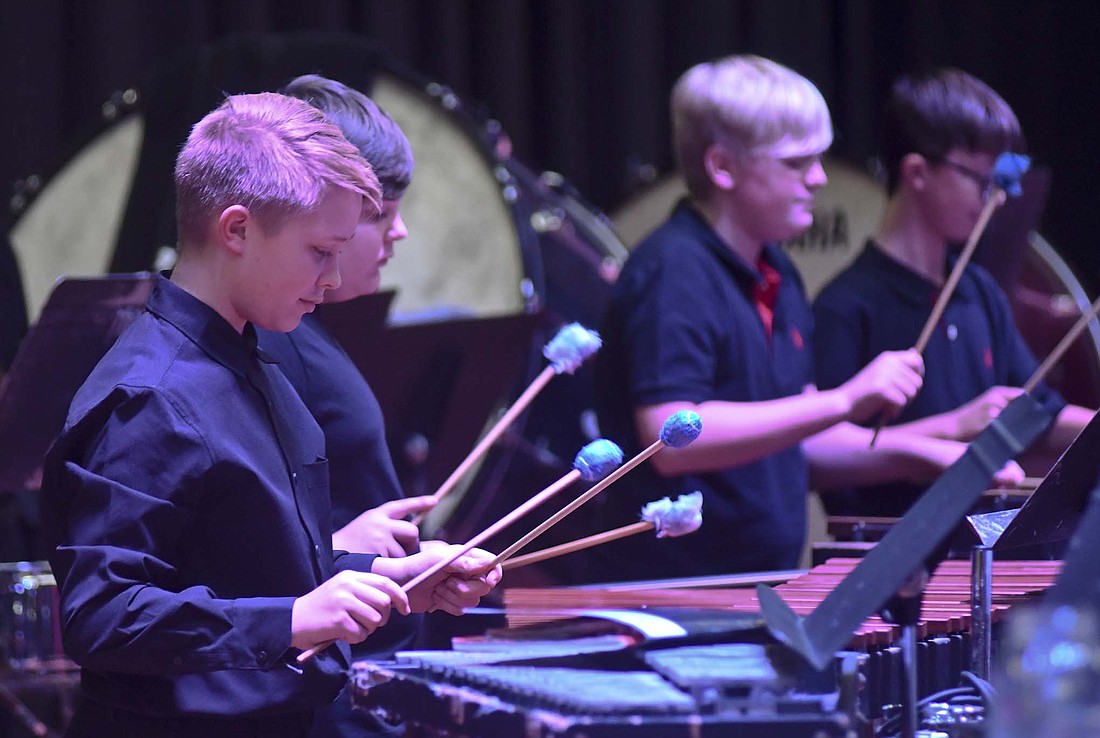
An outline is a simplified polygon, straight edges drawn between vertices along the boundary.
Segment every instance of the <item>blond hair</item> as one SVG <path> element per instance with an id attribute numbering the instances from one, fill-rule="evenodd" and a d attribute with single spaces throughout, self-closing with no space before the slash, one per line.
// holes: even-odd
<path id="1" fill-rule="evenodd" d="M 175 171 L 177 228 L 181 245 L 202 243 L 210 220 L 231 204 L 245 205 L 266 231 L 274 233 L 290 218 L 311 211 L 319 205 L 327 187 L 333 186 L 354 191 L 364 198 L 364 216 L 380 211 L 381 193 L 377 178 L 358 151 L 320 111 L 303 101 L 276 93 L 231 96 L 194 126 L 177 159 Z"/>
<path id="2" fill-rule="evenodd" d="M 750 55 L 738 55 L 696 65 L 683 74 L 674 86 L 671 98 L 673 138 L 677 163 L 691 193 L 696 199 L 705 196 L 711 187 L 704 165 L 704 154 L 712 144 L 723 144 L 739 155 L 785 158 L 821 153 L 829 147 L 834 136 L 827 106 L 820 92 L 811 82 L 788 68 L 767 59 Z"/>

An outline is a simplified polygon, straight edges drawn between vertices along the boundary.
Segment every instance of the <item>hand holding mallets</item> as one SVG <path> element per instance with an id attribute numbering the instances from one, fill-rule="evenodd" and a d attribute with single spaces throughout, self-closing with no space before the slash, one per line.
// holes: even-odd
<path id="1" fill-rule="evenodd" d="M 582 478 L 591 482 L 599 481 L 621 464 L 623 459 L 622 450 L 615 444 L 602 438 L 588 444 L 580 450 L 574 460 L 573 469 L 551 485 L 533 496 L 499 521 L 471 539 L 446 558 L 440 560 L 404 584 L 402 588 L 406 593 L 437 573 L 469 551 L 490 538 L 571 484 Z M 333 644 L 331 640 L 302 652 L 297 658 L 298 663 L 304 663 Z"/>
<path id="2" fill-rule="evenodd" d="M 1008 197 L 1018 197 L 1022 192 L 1021 179 L 1030 167 L 1030 158 L 1024 155 L 1004 151 L 995 161 L 992 176 L 992 189 L 960 255 L 954 265 L 914 346 L 916 351 L 922 355 L 945 310 L 948 303 L 995 209 L 1004 203 Z M 870 444 L 873 448 L 886 419 L 880 419 L 873 433 Z"/>

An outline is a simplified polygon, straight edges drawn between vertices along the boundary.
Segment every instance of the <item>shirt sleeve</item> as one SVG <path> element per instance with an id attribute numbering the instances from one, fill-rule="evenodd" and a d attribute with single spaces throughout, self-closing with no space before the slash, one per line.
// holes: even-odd
<path id="1" fill-rule="evenodd" d="M 202 437 L 164 396 L 152 390 L 115 390 L 106 401 L 61 436 L 49 459 L 42 492 L 51 514 L 50 533 L 56 545 L 50 560 L 61 590 L 63 635 L 66 652 L 81 665 L 98 670 L 132 673 L 183 673 L 230 669 L 261 669 L 270 667 L 290 646 L 293 597 L 218 598 L 209 588 L 182 582 L 180 565 L 188 558 L 187 533 L 195 519 L 203 488 L 212 482 L 212 459 Z"/>
<path id="2" fill-rule="evenodd" d="M 624 344 L 626 363 L 630 368 L 630 396 L 635 408 L 674 401 L 701 402 L 713 399 L 717 356 L 714 333 L 709 325 L 716 306 L 707 304 L 705 295 L 710 285 L 694 281 L 684 269 L 651 269 L 647 279 L 639 282 L 633 293 L 633 307 L 624 314 Z"/>

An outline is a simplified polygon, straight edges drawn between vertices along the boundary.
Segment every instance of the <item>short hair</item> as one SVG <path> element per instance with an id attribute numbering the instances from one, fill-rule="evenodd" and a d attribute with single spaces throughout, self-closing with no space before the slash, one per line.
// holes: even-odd
<path id="1" fill-rule="evenodd" d="M 239 204 L 249 208 L 265 231 L 276 232 L 290 218 L 318 208 L 328 186 L 347 189 L 364 196 L 364 211 L 380 211 L 380 186 L 370 167 L 356 149 L 320 111 L 302 101 L 275 92 L 231 96 L 194 126 L 177 159 L 175 173 L 177 226 L 181 245 L 202 243 L 210 219 L 230 205 Z"/>
<path id="2" fill-rule="evenodd" d="M 832 144 L 833 130 L 827 106 L 819 90 L 808 80 L 790 69 L 770 60 L 751 55 L 736 55 L 696 65 L 682 75 L 673 88 L 671 99 L 672 123 L 675 154 L 679 168 L 692 195 L 700 199 L 712 188 L 703 163 L 706 150 L 716 142 L 728 146 L 738 155 L 788 157 L 822 153 Z"/>
<path id="3" fill-rule="evenodd" d="M 317 75 L 304 75 L 294 79 L 282 90 L 283 94 L 304 100 L 319 110 L 342 131 L 346 138 L 359 149 L 360 154 L 370 163 L 381 184 L 383 197 L 388 200 L 399 199 L 411 183 L 413 171 L 413 155 L 409 141 L 394 120 L 366 95 L 340 82 Z"/>
<path id="4" fill-rule="evenodd" d="M 1008 104 L 984 82 L 961 70 L 947 68 L 921 74 L 902 76 L 893 85 L 883 114 L 881 157 L 889 191 L 893 192 L 899 183 L 901 160 L 910 153 L 921 154 L 933 162 L 942 161 L 950 150 L 957 148 L 996 156 L 1005 151 L 1024 152 L 1025 142 L 1018 119 Z"/>

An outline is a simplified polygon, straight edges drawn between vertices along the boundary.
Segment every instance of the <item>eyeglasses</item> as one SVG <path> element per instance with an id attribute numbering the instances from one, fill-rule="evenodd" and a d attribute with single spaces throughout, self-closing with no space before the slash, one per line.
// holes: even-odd
<path id="1" fill-rule="evenodd" d="M 944 166 L 945 166 L 963 175 L 977 184 L 979 188 L 981 200 L 985 203 L 993 193 L 995 183 L 993 179 L 978 172 L 964 165 L 946 159 L 942 159 L 932 162 Z"/>

